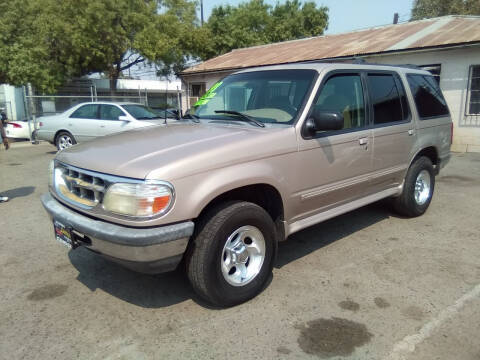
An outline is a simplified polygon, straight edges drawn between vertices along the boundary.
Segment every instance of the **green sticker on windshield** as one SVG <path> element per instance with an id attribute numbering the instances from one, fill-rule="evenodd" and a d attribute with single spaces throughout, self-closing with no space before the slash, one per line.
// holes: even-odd
<path id="1" fill-rule="evenodd" d="M 195 107 L 206 104 L 210 101 L 210 99 L 214 97 L 217 94 L 214 92 L 222 83 L 221 81 L 214 84 L 198 101 L 194 104 L 194 108 Z"/>

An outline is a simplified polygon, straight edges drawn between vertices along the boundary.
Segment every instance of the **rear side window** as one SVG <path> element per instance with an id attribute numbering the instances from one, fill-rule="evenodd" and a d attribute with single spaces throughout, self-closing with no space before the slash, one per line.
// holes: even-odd
<path id="1" fill-rule="evenodd" d="M 368 74 L 368 80 L 369 92 L 371 101 L 373 108 L 374 124 L 383 124 L 402 121 L 408 118 L 408 111 L 405 96 L 403 90 L 400 86 L 399 80 L 392 74 Z"/>
<path id="2" fill-rule="evenodd" d="M 445 100 L 438 84 L 432 76 L 426 75 L 409 74 L 407 76 L 408 82 L 412 92 L 419 115 L 423 119 L 449 115 L 449 111 Z"/>
<path id="3" fill-rule="evenodd" d="M 87 105 L 81 106 L 81 107 L 74 111 L 70 117 L 71 118 L 95 119 L 99 118 L 98 117 L 98 105 L 93 104 L 89 104 Z"/>

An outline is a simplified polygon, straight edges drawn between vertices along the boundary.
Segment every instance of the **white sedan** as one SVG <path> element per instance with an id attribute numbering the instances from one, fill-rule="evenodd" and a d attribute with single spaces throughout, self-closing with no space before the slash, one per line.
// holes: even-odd
<path id="1" fill-rule="evenodd" d="M 34 124 L 32 122 L 29 127 L 28 121 L 7 121 L 4 126 L 7 138 L 18 139 L 30 139 L 31 133 L 33 132 L 33 128 Z"/>
<path id="2" fill-rule="evenodd" d="M 175 114 L 161 110 L 154 110 L 143 105 L 134 103 L 91 102 L 77 105 L 61 114 L 52 116 L 38 117 L 38 123 L 39 127 L 35 134 L 37 140 L 44 140 L 56 145 L 58 150 L 62 150 L 71 146 L 77 143 L 93 139 L 97 137 L 142 127 L 163 124 L 165 121 L 165 114 L 170 121 L 175 118 Z"/>

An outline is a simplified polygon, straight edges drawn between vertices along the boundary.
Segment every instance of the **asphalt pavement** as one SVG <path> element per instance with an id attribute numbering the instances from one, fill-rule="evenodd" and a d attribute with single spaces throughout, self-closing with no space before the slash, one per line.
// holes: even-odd
<path id="1" fill-rule="evenodd" d="M 480 359 L 480 154 L 456 154 L 438 177 L 433 201 L 426 215 L 413 219 L 401 218 L 390 211 L 384 200 L 302 231 L 280 245 L 278 258 L 270 284 L 263 293 L 249 302 L 229 309 L 212 308 L 197 298 L 181 271 L 154 276 L 138 274 L 111 263 L 82 248 L 70 251 L 54 240 L 52 225 L 40 202 L 40 195 L 47 191 L 47 165 L 55 154 L 55 147 L 45 143 L 40 145 L 14 144 L 8 152 L 0 151 L 0 193 L 12 198 L 8 203 L 0 203 L 0 359 L 369 359 Z"/>

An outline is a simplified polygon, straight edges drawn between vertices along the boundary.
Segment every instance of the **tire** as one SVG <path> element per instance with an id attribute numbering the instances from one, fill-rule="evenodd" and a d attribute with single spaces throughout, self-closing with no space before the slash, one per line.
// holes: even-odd
<path id="1" fill-rule="evenodd" d="M 72 134 L 66 131 L 60 131 L 62 132 L 58 133 L 55 139 L 55 144 L 58 150 L 63 150 L 72 146 L 76 144 L 76 141 Z"/>
<path id="2" fill-rule="evenodd" d="M 271 274 L 277 245 L 275 225 L 268 213 L 261 207 L 253 203 L 236 201 L 222 204 L 208 212 L 199 222 L 186 258 L 186 269 L 188 277 L 194 289 L 200 297 L 212 304 L 223 307 L 231 306 L 242 303 L 258 295 L 263 289 Z"/>
<path id="3" fill-rule="evenodd" d="M 406 176 L 402 193 L 399 197 L 393 199 L 393 206 L 395 211 L 401 215 L 409 217 L 416 217 L 424 214 L 430 204 L 434 192 L 435 182 L 435 172 L 431 160 L 427 157 L 422 156 L 415 160 L 409 169 Z"/>

